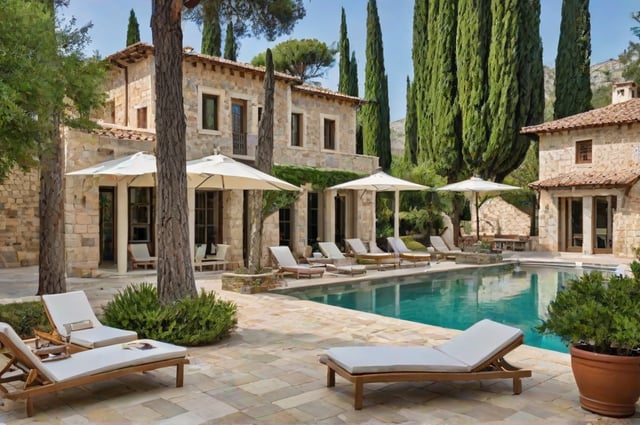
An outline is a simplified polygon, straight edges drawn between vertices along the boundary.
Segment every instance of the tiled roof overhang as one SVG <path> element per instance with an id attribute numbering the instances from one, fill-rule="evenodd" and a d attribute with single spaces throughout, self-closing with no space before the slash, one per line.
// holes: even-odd
<path id="1" fill-rule="evenodd" d="M 623 125 L 627 124 L 640 123 L 640 98 L 633 98 L 626 101 L 613 104 L 607 106 L 564 118 L 532 126 L 525 127 L 521 130 L 521 134 L 540 134 L 558 132 L 566 130 L 570 130 L 599 127 L 613 125 Z"/>
<path id="2" fill-rule="evenodd" d="M 554 177 L 530 183 L 529 187 L 536 190 L 545 189 L 567 189 L 579 187 L 582 188 L 626 188 L 636 183 L 640 177 L 640 170 L 623 170 L 595 171 L 575 172 L 562 174 Z"/>

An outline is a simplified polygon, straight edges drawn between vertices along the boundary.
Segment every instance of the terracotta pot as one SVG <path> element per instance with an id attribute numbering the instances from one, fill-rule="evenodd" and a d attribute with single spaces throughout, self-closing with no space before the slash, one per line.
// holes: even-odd
<path id="1" fill-rule="evenodd" d="M 640 396 L 640 356 L 619 356 L 595 353 L 582 349 L 578 346 L 571 345 L 570 349 L 572 369 L 580 394 L 580 403 L 582 408 L 601 415 L 613 417 L 623 417 L 632 416 L 635 412 L 635 404 Z"/>

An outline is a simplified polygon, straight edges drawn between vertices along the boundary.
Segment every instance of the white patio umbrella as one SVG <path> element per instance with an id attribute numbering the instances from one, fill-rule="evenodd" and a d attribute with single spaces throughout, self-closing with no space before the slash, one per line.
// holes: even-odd
<path id="1" fill-rule="evenodd" d="M 118 178 L 120 177 L 131 176 L 135 177 L 129 182 L 129 186 L 135 184 L 139 186 L 155 186 L 156 158 L 154 155 L 143 152 L 136 153 L 119 158 L 96 164 L 90 167 L 67 173 L 65 175 L 102 176 L 112 176 Z"/>
<path id="2" fill-rule="evenodd" d="M 300 191 L 301 188 L 263 172 L 243 163 L 234 160 L 222 154 L 215 154 L 199 159 L 187 162 L 187 172 L 196 189 L 207 188 L 231 189 L 254 190 L 283 190 Z"/>
<path id="3" fill-rule="evenodd" d="M 361 190 L 367 190 L 377 192 L 394 192 L 394 237 L 399 237 L 399 192 L 404 191 L 429 189 L 429 187 L 392 176 L 382 171 L 378 171 L 372 175 L 333 186 L 328 189 L 338 190 L 342 189 Z M 375 218 L 375 209 L 373 212 Z"/>
<path id="4" fill-rule="evenodd" d="M 475 205 L 476 215 L 476 227 L 477 239 L 479 242 L 479 194 L 483 193 L 487 195 L 493 193 L 512 190 L 520 190 L 520 187 L 513 186 L 484 180 L 478 177 L 472 177 L 469 179 L 448 185 L 435 189 L 439 191 L 450 191 L 470 193 L 471 194 Z"/>

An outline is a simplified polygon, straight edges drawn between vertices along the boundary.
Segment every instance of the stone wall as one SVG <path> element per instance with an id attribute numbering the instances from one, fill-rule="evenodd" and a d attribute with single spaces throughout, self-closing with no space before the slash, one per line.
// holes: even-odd
<path id="1" fill-rule="evenodd" d="M 492 236 L 499 235 L 530 236 L 530 216 L 497 196 L 489 199 L 482 204 L 479 209 L 480 225 L 480 235 Z M 472 221 L 472 234 L 476 235 L 476 227 L 475 208 L 471 207 Z"/>
<path id="2" fill-rule="evenodd" d="M 10 173 L 0 186 L 0 268 L 26 266 L 38 264 L 39 244 L 39 171 L 35 169 L 28 172 L 16 170 Z"/>

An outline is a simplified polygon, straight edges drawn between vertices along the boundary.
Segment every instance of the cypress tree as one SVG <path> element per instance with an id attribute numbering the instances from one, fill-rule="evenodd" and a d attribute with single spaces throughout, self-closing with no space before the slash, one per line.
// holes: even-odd
<path id="1" fill-rule="evenodd" d="M 428 156 L 424 144 L 424 137 L 430 133 L 431 123 L 428 118 L 428 110 L 429 100 L 427 96 L 429 81 L 429 71 L 428 64 L 426 60 L 427 52 L 428 6 L 428 0 L 415 0 L 414 4 L 412 57 L 414 72 L 414 79 L 412 84 L 412 88 L 417 118 L 417 151 L 418 161 L 422 162 L 426 161 Z"/>
<path id="2" fill-rule="evenodd" d="M 135 13 L 133 9 L 131 9 L 128 23 L 127 34 L 127 47 L 140 41 L 140 37 L 139 26 Z"/>
<path id="3" fill-rule="evenodd" d="M 225 39 L 225 43 L 224 58 L 235 61 L 237 60 L 237 43 L 236 41 L 232 23 L 230 21 L 227 25 Z"/>
<path id="4" fill-rule="evenodd" d="M 203 8 L 203 28 L 201 46 L 201 53 L 207 55 L 221 57 L 221 45 L 222 41 L 221 30 L 221 24 L 219 19 L 218 10 L 214 5 L 213 2 L 204 2 L 202 6 Z"/>
<path id="5" fill-rule="evenodd" d="M 350 52 L 349 41 L 347 33 L 347 28 L 345 11 L 343 6 L 341 13 L 340 35 L 339 46 L 339 53 L 340 57 L 339 62 L 339 74 L 338 91 L 346 94 L 350 94 Z"/>
<path id="6" fill-rule="evenodd" d="M 462 140 L 463 156 L 466 163 L 474 172 L 480 167 L 482 160 L 482 155 L 488 136 L 487 110 L 488 90 L 488 81 L 487 72 L 491 27 L 490 0 L 458 0 L 458 21 L 456 47 L 458 94 L 462 123 Z"/>
<path id="7" fill-rule="evenodd" d="M 463 165 L 461 149 L 461 122 L 457 94 L 456 66 L 455 59 L 457 13 L 456 2 L 448 0 L 430 0 L 428 13 L 429 17 L 427 54 L 428 90 L 426 99 L 428 106 L 426 118 L 427 122 L 431 121 L 430 130 L 428 124 L 419 126 L 419 141 L 424 148 L 429 162 L 438 174 L 447 177 L 449 181 L 456 181 L 463 171 Z M 416 96 L 421 95 L 416 92 Z"/>
<path id="8" fill-rule="evenodd" d="M 367 32 L 365 78 L 365 97 L 369 103 L 364 105 L 361 111 L 362 118 L 364 154 L 378 156 L 380 166 L 387 171 L 391 164 L 388 93 L 387 77 L 385 72 L 383 46 L 382 37 L 376 0 L 369 0 L 367 8 Z"/>
<path id="9" fill-rule="evenodd" d="M 404 157 L 406 161 L 417 165 L 417 115 L 415 105 L 415 98 L 413 94 L 413 85 L 412 85 L 409 77 L 407 75 L 406 94 L 406 105 L 405 132 L 405 140 Z"/>
<path id="10" fill-rule="evenodd" d="M 488 106 L 489 120 L 489 137 L 478 172 L 482 177 L 489 178 L 495 176 L 504 158 L 513 154 L 509 150 L 511 140 L 516 137 L 519 130 L 515 117 L 518 100 L 518 81 L 517 77 L 518 65 L 517 47 L 518 43 L 518 0 L 491 0 L 492 21 L 488 76 L 489 86 L 489 102 Z"/>
<path id="11" fill-rule="evenodd" d="M 591 55 L 590 28 L 589 0 L 563 0 L 561 24 L 556 60 L 555 77 L 555 91 L 554 118 L 557 119 L 583 112 L 591 109 L 590 64 Z"/>
<path id="12" fill-rule="evenodd" d="M 349 71 L 349 83 L 348 87 L 349 87 L 347 94 L 352 95 L 350 96 L 358 97 L 359 95 L 358 73 L 357 68 L 357 62 L 355 54 L 355 51 L 353 51 L 349 64 L 350 64 Z"/>

